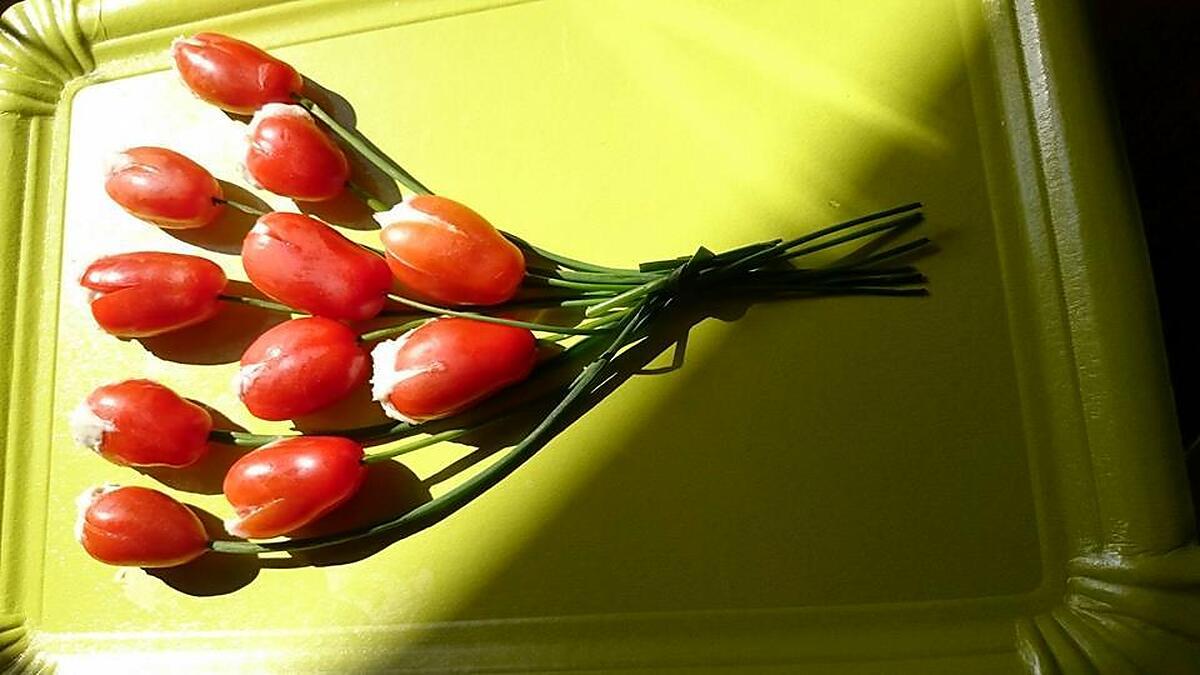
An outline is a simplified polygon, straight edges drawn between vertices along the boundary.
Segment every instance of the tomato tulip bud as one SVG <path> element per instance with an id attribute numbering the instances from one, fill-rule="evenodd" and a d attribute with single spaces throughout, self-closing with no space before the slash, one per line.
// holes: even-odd
<path id="1" fill-rule="evenodd" d="M 279 440 L 247 453 L 230 468 L 225 478 L 223 488 L 226 497 L 237 513 L 237 518 L 226 521 L 225 526 L 230 533 L 242 537 L 266 538 L 285 534 L 312 522 L 352 497 L 364 481 L 366 473 L 362 446 L 348 439 L 337 437 L 304 436 Z"/>
<path id="2" fill-rule="evenodd" d="M 326 224 L 304 215 L 278 212 L 262 216 L 243 241 L 242 262 L 250 282 L 265 294 L 287 305 L 312 314 L 342 320 L 362 320 L 372 318 L 382 310 L 392 282 L 390 273 L 381 257 L 357 245 Z"/>
<path id="3" fill-rule="evenodd" d="M 202 166 L 181 154 L 165 148 L 153 147 L 134 147 L 117 154 L 111 159 L 106 172 L 105 189 L 109 196 L 128 213 L 167 229 L 192 229 L 206 226 L 214 221 L 223 211 L 222 192 L 218 181 Z"/>
<path id="4" fill-rule="evenodd" d="M 73 436 L 77 443 L 91 449 L 112 462 L 120 465 L 185 467 L 194 463 L 207 453 L 208 435 L 212 427 L 211 417 L 205 409 L 181 397 L 169 388 L 150 380 L 138 379 L 102 386 L 93 391 L 71 414 L 70 421 Z"/>
<path id="5" fill-rule="evenodd" d="M 179 38 L 172 43 L 171 52 L 175 69 L 186 84 L 196 96 L 229 112 L 248 115 L 266 104 L 274 102 L 288 102 L 303 89 L 303 79 L 294 68 L 250 44 L 230 37 L 214 33 L 199 33 L 189 38 Z"/>
<path id="6" fill-rule="evenodd" d="M 396 339 L 380 343 L 372 351 L 373 368 L 372 393 L 389 417 L 408 422 L 419 422 L 448 416 L 459 412 L 502 389 L 526 378 L 536 363 L 536 341 L 532 333 L 526 329 L 460 318 L 442 318 L 430 322 Z"/>
<path id="7" fill-rule="evenodd" d="M 104 485 L 88 489 L 77 498 L 78 516 L 76 524 L 76 538 L 90 555 L 97 560 L 112 565 L 152 568 L 172 567 L 190 562 L 208 550 L 208 537 L 200 520 L 190 508 L 162 492 L 143 487 Z"/>
<path id="8" fill-rule="evenodd" d="M 349 164 L 343 152 L 329 136 L 319 128 L 306 110 L 299 106 L 273 103 L 266 105 L 255 114 L 248 128 L 247 137 L 248 146 L 244 164 L 247 176 L 256 186 L 299 201 L 323 201 L 332 199 L 341 194 L 349 177 Z"/>
<path id="9" fill-rule="evenodd" d="M 96 321 L 103 330 L 118 337 L 137 338 L 157 335 L 202 322 L 216 314 L 220 307 L 219 297 L 226 285 L 226 278 L 221 268 L 209 260 L 195 256 L 161 252 L 132 252 L 100 258 L 87 267 L 79 282 L 90 291 L 90 309 Z"/>
<path id="10" fill-rule="evenodd" d="M 507 302 L 517 291 L 525 275 L 525 262 L 521 251 L 481 216 L 467 207 L 447 198 L 430 195 L 420 195 L 404 201 L 388 211 L 375 214 L 374 218 L 383 228 L 380 236 L 385 248 L 387 264 L 407 293 L 445 305 L 492 305 Z"/>
<path id="11" fill-rule="evenodd" d="M 359 345 L 356 334 L 344 325 L 326 318 L 311 317 L 290 320 L 268 330 L 250 345 L 242 357 L 240 370 L 235 378 L 235 389 L 239 397 L 253 415 L 265 420 L 285 420 L 315 412 L 343 399 L 367 378 L 369 365 L 368 356 Z"/>

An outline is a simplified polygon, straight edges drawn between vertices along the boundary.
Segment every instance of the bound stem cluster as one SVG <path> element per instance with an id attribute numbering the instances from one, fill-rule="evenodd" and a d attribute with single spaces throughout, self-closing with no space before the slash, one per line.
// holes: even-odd
<path id="1" fill-rule="evenodd" d="M 424 423 L 390 423 L 332 432 L 380 449 L 365 456 L 366 463 L 382 461 L 445 441 L 455 440 L 516 417 L 530 404 L 555 402 L 543 418 L 497 461 L 448 492 L 408 512 L 367 527 L 328 536 L 269 542 L 213 541 L 213 551 L 248 554 L 315 549 L 390 532 L 406 533 L 424 528 L 467 503 L 517 469 L 589 398 L 599 393 L 617 355 L 644 339 L 656 318 L 682 303 L 734 297 L 773 299 L 853 295 L 896 296 L 926 296 L 925 278 L 915 267 L 895 263 L 932 243 L 925 237 L 888 245 L 900 234 L 921 221 L 920 203 L 910 203 L 832 225 L 789 240 L 774 239 L 716 253 L 703 248 L 688 256 L 644 262 L 634 268 L 618 268 L 589 263 L 542 249 L 512 234 L 503 234 L 523 251 L 529 264 L 522 294 L 503 306 L 451 309 L 400 296 L 391 296 L 400 313 L 419 316 L 401 324 L 361 333 L 361 340 L 372 341 L 400 335 L 435 317 L 458 317 L 536 330 L 545 343 L 568 343 L 566 347 L 539 365 L 531 379 L 484 406 L 451 418 Z M 432 192 L 357 130 L 343 125 L 312 100 L 298 96 L 297 100 L 343 142 L 404 188 L 418 195 Z M 511 318 L 512 311 L 539 307 L 575 308 L 581 315 L 573 324 L 554 324 Z M 220 430 L 212 432 L 212 440 L 244 446 L 259 446 L 287 436 Z M 233 300 L 277 311 L 295 311 L 272 301 L 229 296 Z M 831 262 L 814 262 L 817 253 L 840 247 L 851 249 Z M 564 384 L 562 373 L 575 376 Z"/>

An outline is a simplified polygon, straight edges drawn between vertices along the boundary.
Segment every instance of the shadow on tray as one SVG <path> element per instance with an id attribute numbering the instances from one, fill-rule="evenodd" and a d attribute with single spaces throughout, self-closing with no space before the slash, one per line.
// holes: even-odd
<path id="1" fill-rule="evenodd" d="M 510 390 L 508 395 L 487 402 L 468 412 L 430 426 L 429 433 L 470 423 L 474 420 L 517 408 L 505 421 L 456 440 L 458 444 L 472 446 L 474 450 L 423 480 L 397 460 L 372 464 L 363 487 L 352 500 L 308 527 L 291 535 L 294 540 L 365 531 L 432 501 L 431 489 L 513 446 L 543 420 L 560 398 L 551 394 L 569 384 L 593 354 L 572 366 L 559 368 L 556 377 L 538 377 Z M 178 591 L 200 596 L 231 593 L 252 582 L 261 569 L 282 569 L 339 565 L 362 560 L 405 538 L 438 523 L 471 502 L 467 501 L 405 526 L 350 542 L 303 551 L 260 556 L 211 552 L 181 567 L 147 571 Z M 726 300 L 701 303 L 686 303 L 661 316 L 642 339 L 618 355 L 610 364 L 609 373 L 533 448 L 535 452 L 633 376 L 666 374 L 683 366 L 690 328 L 711 317 L 728 323 L 743 316 L 752 300 Z M 201 465 L 208 468 L 194 475 L 166 469 L 146 470 L 147 474 L 178 489 L 213 494 L 220 491 L 220 477 L 245 449 L 228 447 L 217 448 Z M 218 518 L 197 508 L 212 539 L 230 539 Z M 672 350 L 670 364 L 660 367 L 647 367 L 668 350 Z M 312 428 L 320 428 L 331 420 L 322 417 L 311 421 Z M 366 401 L 356 401 L 361 409 Z"/>

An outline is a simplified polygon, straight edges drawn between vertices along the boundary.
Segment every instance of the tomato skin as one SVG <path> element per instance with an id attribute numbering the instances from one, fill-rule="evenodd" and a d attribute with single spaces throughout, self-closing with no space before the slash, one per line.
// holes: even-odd
<path id="1" fill-rule="evenodd" d="M 243 240 L 242 263 L 250 281 L 265 294 L 287 305 L 312 314 L 342 320 L 362 320 L 372 318 L 382 310 L 391 286 L 391 276 L 382 258 L 357 245 L 326 224 L 302 214 L 276 212 L 263 215 Z"/>
<path id="2" fill-rule="evenodd" d="M 190 508 L 162 492 L 143 487 L 106 485 L 86 490 L 76 501 L 79 511 L 75 536 L 87 552 L 98 561 L 113 565 L 151 568 L 172 567 L 190 562 L 208 550 L 208 537 L 200 520 Z"/>
<path id="3" fill-rule="evenodd" d="M 381 403 L 386 413 L 395 419 L 417 422 L 444 417 L 460 412 L 498 391 L 527 377 L 535 365 L 537 354 L 536 341 L 532 333 L 525 329 L 459 318 L 441 318 L 430 322 L 397 339 L 382 343 L 373 350 L 373 398 Z"/>
<path id="4" fill-rule="evenodd" d="M 130 466 L 166 466 L 180 468 L 193 464 L 208 452 L 208 435 L 212 428 L 212 418 L 205 409 L 181 397 L 169 388 L 150 380 L 136 379 L 101 386 L 94 390 L 71 416 L 72 430 L 78 443 L 90 448 L 115 464 Z"/>
<path id="5" fill-rule="evenodd" d="M 516 293 L 525 275 L 525 262 L 521 251 L 481 216 L 464 205 L 441 196 L 421 195 L 408 199 L 386 212 L 374 214 L 383 229 L 380 235 L 386 251 L 387 264 L 407 293 L 445 305 L 491 305 L 506 302 Z"/>
<path id="6" fill-rule="evenodd" d="M 109 196 L 128 213 L 167 229 L 193 229 L 203 227 L 213 222 L 223 211 L 223 196 L 219 183 L 205 168 L 183 155 L 165 148 L 144 146 L 131 148 L 117 154 L 111 161 L 106 173 L 105 188 Z"/>
<path id="7" fill-rule="evenodd" d="M 253 415 L 264 420 L 286 420 L 315 412 L 341 400 L 367 379 L 370 359 L 360 346 L 356 334 L 343 324 L 322 317 L 308 317 L 290 320 L 268 330 L 250 345 L 242 357 L 236 387 L 239 397 Z"/>
<path id="8" fill-rule="evenodd" d="M 218 33 L 202 32 L 188 38 L 179 38 L 172 43 L 171 53 L 176 71 L 196 96 L 227 111 L 239 114 L 250 114 L 264 105 L 273 102 L 289 102 L 303 89 L 303 79 L 295 69 L 251 44 Z"/>
<path id="9" fill-rule="evenodd" d="M 306 110 L 299 106 L 272 103 L 264 106 L 254 116 L 248 128 L 248 147 L 244 162 L 247 175 L 260 187 L 298 201 L 327 201 L 341 194 L 349 177 L 349 164 L 341 149 L 316 123 Z"/>
<path id="10" fill-rule="evenodd" d="M 225 495 L 238 514 L 237 518 L 226 521 L 226 529 L 237 537 L 268 538 L 288 533 L 310 523 L 352 497 L 366 478 L 366 466 L 362 463 L 363 451 L 362 446 L 348 439 L 339 437 L 304 436 L 279 440 L 247 453 L 230 468 L 223 485 Z"/>
<path id="11" fill-rule="evenodd" d="M 81 285 L 91 291 L 90 308 L 94 318 L 103 330 L 118 337 L 135 338 L 154 336 L 205 321 L 220 310 L 219 296 L 226 286 L 226 278 L 220 267 L 206 259 L 190 255 L 161 252 L 132 252 L 103 257 L 90 264 L 80 279 Z"/>

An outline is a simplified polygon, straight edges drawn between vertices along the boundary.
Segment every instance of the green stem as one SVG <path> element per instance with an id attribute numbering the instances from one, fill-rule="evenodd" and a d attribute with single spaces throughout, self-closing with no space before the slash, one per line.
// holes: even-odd
<path id="1" fill-rule="evenodd" d="M 804 279 L 817 280 L 829 278 L 848 278 L 858 276 L 871 276 L 885 274 L 907 274 L 918 273 L 918 269 L 912 266 L 888 267 L 868 267 L 834 265 L 826 267 L 792 268 L 761 268 L 750 271 L 748 275 L 757 278 L 769 278 Z"/>
<path id="2" fill-rule="evenodd" d="M 771 249 L 784 241 L 778 238 L 773 240 L 741 246 L 715 255 L 712 262 L 716 264 L 720 264 L 761 251 Z M 639 265 L 639 269 L 644 272 L 663 271 L 673 270 L 692 259 L 690 255 L 669 259 L 644 262 Z"/>
<path id="3" fill-rule="evenodd" d="M 510 319 L 472 312 L 454 310 L 427 304 L 422 302 L 396 295 L 388 296 L 397 302 L 438 315 L 470 319 L 478 321 L 561 334 L 582 335 L 589 335 L 607 331 L 607 328 L 600 329 L 576 328 Z"/>
<path id="4" fill-rule="evenodd" d="M 362 333 L 358 336 L 361 342 L 372 342 L 399 336 L 408 332 L 431 320 L 431 317 L 423 317 L 395 326 L 386 327 Z"/>
<path id="5" fill-rule="evenodd" d="M 881 223 L 822 242 L 790 251 L 781 258 L 785 259 L 795 259 L 812 253 L 875 234 L 907 227 L 920 220 L 921 214 L 917 213 L 890 221 Z"/>
<path id="6" fill-rule="evenodd" d="M 601 327 L 607 327 L 623 318 L 636 309 L 635 306 L 600 317 L 586 323 L 580 324 L 579 328 L 592 329 L 598 332 Z M 547 336 L 543 339 L 556 342 L 573 336 L 575 334 L 558 332 Z M 611 330 L 611 328 L 606 328 L 606 330 Z"/>
<path id="7" fill-rule="evenodd" d="M 619 291 L 623 288 L 630 288 L 645 282 L 639 280 L 631 283 L 627 282 L 587 282 L 570 280 L 527 272 L 525 276 L 526 282 L 533 286 L 546 286 L 558 288 L 565 288 L 579 290 L 602 291 Z"/>
<path id="8" fill-rule="evenodd" d="M 333 133 L 375 167 L 414 193 L 424 195 L 434 194 L 433 192 L 376 146 L 363 134 L 355 128 L 349 128 L 339 122 L 318 104 L 307 97 L 297 96 L 296 101 L 330 129 Z M 502 234 L 518 245 L 522 246 L 540 256 L 569 268 L 582 271 L 603 272 L 639 272 L 634 270 L 595 265 L 556 254 L 534 246 L 514 235 L 502 231 Z"/>
<path id="9" fill-rule="evenodd" d="M 788 270 L 753 270 L 741 278 L 751 282 L 809 285 L 849 284 L 872 284 L 883 283 L 891 285 L 902 284 L 923 283 L 928 280 L 915 269 L 884 270 L 860 269 L 848 269 L 846 270 L 836 270 L 823 273 L 810 273 Z"/>
<path id="10" fill-rule="evenodd" d="M 413 192 L 419 194 L 432 194 L 432 192 L 406 170 L 389 157 L 358 130 L 344 126 L 312 100 L 299 95 L 296 101 L 330 129 L 333 133 L 375 167 Z"/>
<path id="11" fill-rule="evenodd" d="M 919 297 L 929 295 L 928 289 L 923 288 L 865 287 L 834 286 L 782 287 L 770 285 L 740 285 L 723 289 L 721 294 L 734 295 L 752 294 L 759 299 L 769 299 L 838 296 L 886 296 Z"/>
<path id="12" fill-rule="evenodd" d="M 261 217 L 267 213 L 255 207 L 232 200 L 221 198 L 213 198 L 213 202 L 216 203 L 226 205 L 247 214 Z"/>
<path id="13" fill-rule="evenodd" d="M 839 277 L 817 280 L 815 285 L 828 286 L 851 286 L 855 285 L 868 286 L 884 285 L 889 286 L 914 285 L 926 283 L 928 279 L 919 273 L 903 274 L 856 275 L 847 277 Z"/>
<path id="14" fill-rule="evenodd" d="M 373 211 L 378 212 L 387 211 L 390 207 L 382 201 L 374 196 L 364 188 L 353 181 L 347 181 L 346 188 Z"/>
<path id="15" fill-rule="evenodd" d="M 453 429 L 433 434 L 421 439 L 387 450 L 376 453 L 365 455 L 361 461 L 368 464 L 386 460 L 446 441 L 451 441 L 475 431 L 478 427 Z"/>
<path id="16" fill-rule="evenodd" d="M 423 426 L 406 423 L 393 422 L 385 424 L 338 430 L 332 430 L 313 433 L 256 434 L 242 431 L 214 429 L 209 432 L 209 440 L 213 442 L 241 447 L 259 447 L 278 440 L 301 437 L 307 435 L 337 435 L 360 440 L 367 445 L 379 445 L 419 433 Z"/>
<path id="17" fill-rule="evenodd" d="M 209 433 L 208 437 L 210 441 L 227 445 L 232 445 L 242 447 L 258 447 L 280 439 L 292 436 L 291 434 L 273 435 L 255 434 L 241 431 L 213 429 Z"/>
<path id="18" fill-rule="evenodd" d="M 238 303 L 287 314 L 305 314 L 305 313 L 280 303 L 275 302 L 268 300 L 244 296 L 225 294 L 220 294 L 219 298 L 226 301 Z"/>
<path id="19" fill-rule="evenodd" d="M 502 232 L 503 235 L 515 244 L 530 251 L 539 256 L 567 268 L 579 271 L 590 272 L 622 274 L 637 274 L 641 270 L 626 268 L 619 268 L 593 264 L 563 256 L 537 247 L 517 236 L 507 232 Z"/>
<path id="20" fill-rule="evenodd" d="M 585 307 L 602 302 L 613 294 L 606 294 L 600 297 L 578 298 L 573 296 L 530 298 L 509 301 L 501 305 L 486 307 L 493 311 L 512 308 L 545 307 L 561 307 L 565 308 L 576 307 Z"/>
<path id="21" fill-rule="evenodd" d="M 709 271 L 709 276 L 718 279 L 725 278 L 739 271 L 752 268 L 760 264 L 777 257 L 798 246 L 871 222 L 914 211 L 922 207 L 918 201 L 844 221 L 778 244 L 737 259 L 726 266 Z"/>
<path id="22" fill-rule="evenodd" d="M 859 268 L 869 266 L 890 259 L 902 256 L 930 245 L 932 241 L 928 238 L 924 237 L 884 250 L 859 260 L 835 265 L 828 269 L 843 268 Z"/>
<path id="23" fill-rule="evenodd" d="M 595 297 L 593 298 L 584 298 L 568 300 L 564 300 L 560 305 L 564 307 L 588 307 L 606 301 L 608 297 Z"/>
<path id="24" fill-rule="evenodd" d="M 591 317 L 600 315 L 615 307 L 627 305 L 632 301 L 653 293 L 671 282 L 672 277 L 662 277 L 629 290 L 602 302 L 589 307 L 585 311 L 585 315 Z"/>
<path id="25" fill-rule="evenodd" d="M 610 273 L 586 272 L 567 269 L 561 269 L 552 273 L 557 277 L 566 280 L 580 282 L 592 282 L 604 284 L 617 284 L 636 285 L 662 277 L 662 273 Z"/>

